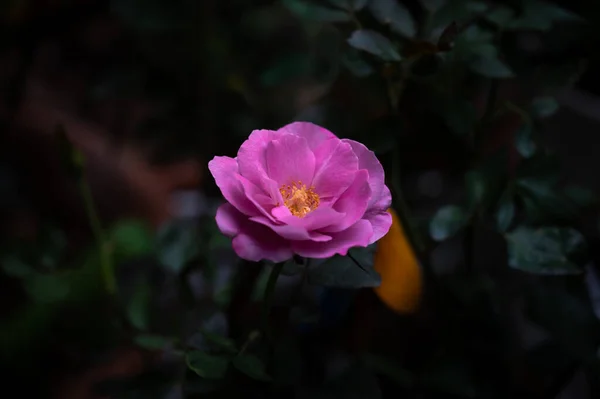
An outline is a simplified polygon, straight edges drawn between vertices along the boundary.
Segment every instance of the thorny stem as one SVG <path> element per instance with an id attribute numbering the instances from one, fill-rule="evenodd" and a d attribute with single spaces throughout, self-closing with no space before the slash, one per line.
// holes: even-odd
<path id="1" fill-rule="evenodd" d="M 272 305 L 276 284 L 279 277 L 283 268 L 284 262 L 279 262 L 274 265 L 269 276 L 267 284 L 265 291 L 262 312 L 263 328 L 266 334 L 270 336 L 269 329 L 269 315 Z"/>
<path id="2" fill-rule="evenodd" d="M 98 246 L 100 257 L 101 269 L 106 289 L 108 293 L 112 295 L 116 293 L 117 287 L 111 250 L 109 243 L 104 233 L 93 198 L 90 186 L 84 172 L 79 180 L 79 187 L 83 199 L 86 212 L 94 237 Z"/>

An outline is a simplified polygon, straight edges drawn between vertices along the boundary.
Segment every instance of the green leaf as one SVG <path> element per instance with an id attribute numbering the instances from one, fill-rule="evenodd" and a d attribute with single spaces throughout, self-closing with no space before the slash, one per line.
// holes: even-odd
<path id="1" fill-rule="evenodd" d="M 70 289 L 70 285 L 67 279 L 59 275 L 49 274 L 36 274 L 26 279 L 25 284 L 25 289 L 34 301 L 44 303 L 53 303 L 58 302 L 64 299 L 69 295 Z"/>
<path id="2" fill-rule="evenodd" d="M 35 274 L 35 269 L 30 266 L 24 262 L 20 259 L 13 255 L 9 255 L 1 260 L 2 268 L 4 272 L 9 276 L 19 278 L 27 278 Z"/>
<path id="3" fill-rule="evenodd" d="M 353 48 L 348 48 L 349 50 L 344 53 L 341 61 L 344 66 L 354 75 L 358 77 L 365 77 L 370 75 L 374 73 L 374 69 L 364 60 L 360 56 L 359 52 Z"/>
<path id="4" fill-rule="evenodd" d="M 329 287 L 346 288 L 352 288 L 375 287 L 380 285 L 381 279 L 378 273 L 374 270 L 372 254 L 369 254 L 369 250 L 361 248 L 352 250 L 355 257 L 360 264 L 360 267 L 348 256 L 341 256 L 337 255 L 324 261 L 320 264 L 310 266 L 308 272 L 308 281 L 312 284 Z"/>
<path id="5" fill-rule="evenodd" d="M 438 210 L 430 222 L 429 229 L 431 237 L 436 241 L 442 241 L 447 239 L 456 234 L 459 230 L 465 226 L 468 216 L 464 210 L 464 209 L 456 205 L 449 205 L 443 207 Z"/>
<path id="6" fill-rule="evenodd" d="M 365 7 L 369 1 L 370 0 L 327 0 L 329 3 L 337 7 L 347 10 L 352 10 L 357 11 Z"/>
<path id="7" fill-rule="evenodd" d="M 472 102 L 462 98 L 454 98 L 450 100 L 445 101 L 441 111 L 446 125 L 456 134 L 460 137 L 464 137 L 471 133 L 473 130 L 478 118 L 476 109 Z"/>
<path id="8" fill-rule="evenodd" d="M 536 176 L 534 177 L 525 177 L 517 179 L 517 188 L 520 195 L 525 203 L 527 211 L 532 221 L 538 221 L 545 215 L 563 220 L 575 220 L 578 216 L 578 210 L 575 204 L 560 190 L 556 186 L 555 181 L 552 176 L 548 178 L 544 176 Z"/>
<path id="9" fill-rule="evenodd" d="M 150 284 L 144 278 L 142 281 L 138 281 L 135 287 L 133 295 L 127 307 L 127 313 L 130 323 L 136 328 L 140 330 L 144 330 L 148 327 L 151 296 L 152 292 Z"/>
<path id="10" fill-rule="evenodd" d="M 158 257 L 160 263 L 173 273 L 180 273 L 189 261 L 198 255 L 202 243 L 198 233 L 196 225 L 185 222 L 179 222 L 175 221 L 167 224 L 161 227 L 157 235 Z"/>
<path id="11" fill-rule="evenodd" d="M 568 21 L 581 22 L 582 18 L 562 8 L 544 1 L 534 0 L 523 0 L 522 11 L 519 17 L 510 22 L 506 28 L 513 30 L 533 30 L 546 31 L 550 29 L 555 22 L 564 21 Z"/>
<path id="12" fill-rule="evenodd" d="M 488 5 L 481 1 L 455 0 L 447 0 L 433 15 L 431 20 L 430 27 L 434 29 L 439 28 L 445 28 L 453 22 L 460 24 L 466 22 L 475 16 L 483 13 L 487 10 Z"/>
<path id="13" fill-rule="evenodd" d="M 565 195 L 576 205 L 581 208 L 585 208 L 592 205 L 596 202 L 596 196 L 594 192 L 590 190 L 579 186 L 572 185 L 565 187 Z"/>
<path id="14" fill-rule="evenodd" d="M 520 155 L 526 158 L 531 158 L 535 153 L 537 149 L 537 146 L 533 138 L 533 127 L 530 123 L 525 123 L 516 131 L 515 136 L 515 144 L 516 148 Z"/>
<path id="15" fill-rule="evenodd" d="M 348 40 L 348 43 L 355 48 L 362 50 L 377 56 L 386 61 L 400 61 L 401 57 L 394 45 L 389 39 L 377 32 L 370 30 L 363 29 L 354 31 Z"/>
<path id="16" fill-rule="evenodd" d="M 260 80 L 263 85 L 269 87 L 275 86 L 292 79 L 307 75 L 310 73 L 312 67 L 310 57 L 304 53 L 298 53 L 296 54 L 288 54 L 284 56 L 263 72 L 260 77 Z"/>
<path id="17" fill-rule="evenodd" d="M 532 107 L 534 115 L 540 118 L 545 118 L 550 116 L 554 114 L 558 110 L 559 106 L 555 98 L 547 96 L 543 97 L 539 97 L 534 99 L 532 103 Z"/>
<path id="18" fill-rule="evenodd" d="M 173 341 L 169 338 L 158 335 L 150 334 L 142 334 L 135 337 L 134 341 L 136 345 L 143 348 L 151 350 L 161 350 L 171 345 Z"/>
<path id="19" fill-rule="evenodd" d="M 497 58 L 480 57 L 469 64 L 470 69 L 474 72 L 486 77 L 493 78 L 510 78 L 514 76 L 514 74 L 510 68 L 500 60 Z"/>
<path id="20" fill-rule="evenodd" d="M 521 226 L 506 236 L 507 240 L 510 267 L 535 274 L 556 275 L 579 274 L 583 270 L 576 264 L 570 258 L 578 256 L 587 248 L 582 234 L 572 228 L 545 227 L 537 229 Z"/>
<path id="21" fill-rule="evenodd" d="M 234 366 L 238 370 L 251 378 L 258 380 L 265 381 L 270 381 L 271 377 L 266 373 L 265 366 L 264 362 L 256 356 L 251 354 L 242 354 L 233 358 L 232 362 Z"/>
<path id="22" fill-rule="evenodd" d="M 231 353 L 237 353 L 237 347 L 234 341 L 227 337 L 217 334 L 206 331 L 201 331 L 201 335 L 205 338 L 207 342 L 216 348 Z"/>
<path id="23" fill-rule="evenodd" d="M 394 361 L 381 355 L 367 354 L 362 357 L 368 367 L 377 373 L 382 374 L 386 376 L 401 386 L 405 387 L 412 386 L 415 382 L 415 377 L 412 373 L 401 366 Z"/>
<path id="24" fill-rule="evenodd" d="M 113 244 L 114 252 L 116 258 L 122 261 L 132 258 L 138 257 L 152 253 L 154 249 L 154 242 L 151 231 L 147 225 L 143 222 L 138 220 L 125 220 L 117 223 L 109 232 L 109 237 Z"/>
<path id="25" fill-rule="evenodd" d="M 351 20 L 351 17 L 349 13 L 343 11 L 335 10 L 313 4 L 300 0 L 282 0 L 283 5 L 291 12 L 300 18 L 310 20 L 325 22 L 343 22 Z"/>
<path id="26" fill-rule="evenodd" d="M 498 207 L 496 214 L 496 219 L 497 227 L 500 232 L 506 232 L 509 228 L 514 218 L 516 209 L 513 196 L 511 191 L 507 190 L 505 194 L 501 198 L 499 202 Z"/>
<path id="27" fill-rule="evenodd" d="M 515 16 L 515 11 L 511 8 L 507 6 L 502 5 L 498 5 L 491 10 L 486 15 L 486 19 L 501 28 L 505 28 L 509 26 Z"/>
<path id="28" fill-rule="evenodd" d="M 467 197 L 468 205 L 469 209 L 473 210 L 482 203 L 486 195 L 487 184 L 487 180 L 482 171 L 476 170 L 472 170 L 467 172 L 465 176 L 467 193 Z"/>
<path id="29" fill-rule="evenodd" d="M 230 361 L 228 357 L 215 355 L 210 355 L 201 351 L 194 350 L 187 353 L 186 358 L 186 362 L 189 368 L 191 369 L 201 377 L 208 379 L 220 379 L 224 377 Z"/>
<path id="30" fill-rule="evenodd" d="M 369 9 L 375 18 L 381 23 L 385 25 L 389 25 L 392 30 L 406 37 L 411 38 L 415 37 L 417 29 L 415 21 L 407 8 L 396 0 L 371 0 L 369 3 Z"/>

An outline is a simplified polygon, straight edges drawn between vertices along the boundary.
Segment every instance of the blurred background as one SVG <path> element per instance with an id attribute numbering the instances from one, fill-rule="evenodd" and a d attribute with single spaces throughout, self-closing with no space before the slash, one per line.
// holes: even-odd
<path id="1" fill-rule="evenodd" d="M 600 188 L 600 78 L 600 2 L 577 0 L 171 0 L 2 0 L 0 47 L 0 364 L 4 395 L 70 399 L 105 398 L 287 397 L 308 398 L 600 398 L 600 258 L 596 193 Z M 216 155 L 233 156 L 253 129 L 276 129 L 292 121 L 311 121 L 339 135 L 363 142 L 377 154 L 385 169 L 399 226 L 365 263 L 380 274 L 383 289 L 373 290 L 365 277 L 310 285 L 291 267 L 278 282 L 271 319 L 278 332 L 274 348 L 247 337 L 257 325 L 269 266 L 237 260 L 228 239 L 219 233 L 213 218 L 222 199 L 206 164 Z M 260 353 L 266 364 L 215 374 L 216 364 L 199 366 L 190 360 L 189 350 L 206 350 L 211 343 L 225 350 L 232 345 Z"/>

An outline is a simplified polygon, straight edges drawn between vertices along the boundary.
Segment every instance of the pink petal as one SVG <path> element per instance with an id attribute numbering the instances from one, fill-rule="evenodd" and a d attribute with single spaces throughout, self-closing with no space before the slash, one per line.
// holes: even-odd
<path id="1" fill-rule="evenodd" d="M 331 237 L 314 231 L 307 231 L 307 229 L 302 226 L 285 225 L 285 224 L 280 225 L 272 223 L 268 218 L 261 216 L 257 216 L 249 219 L 266 226 L 282 237 L 289 240 L 309 240 L 323 242 L 331 240 Z"/>
<path id="2" fill-rule="evenodd" d="M 366 146 L 353 140 L 343 139 L 342 141 L 351 145 L 354 152 L 358 158 L 358 169 L 366 169 L 369 173 L 369 183 L 371 187 L 372 197 L 368 205 L 369 209 L 379 198 L 385 185 L 385 175 L 383 167 L 373 152 L 369 150 Z"/>
<path id="3" fill-rule="evenodd" d="M 247 179 L 242 176 L 236 176 L 242 186 L 244 193 L 250 202 L 252 202 L 258 211 L 274 222 L 277 220 L 271 215 L 271 211 L 277 204 L 277 202 L 283 200 L 274 199 L 260 188 L 255 185 Z M 282 195 L 277 191 L 280 197 Z M 270 181 L 274 184 L 276 183 Z"/>
<path id="4" fill-rule="evenodd" d="M 284 239 L 265 226 L 252 222 L 229 203 L 225 203 L 219 207 L 216 218 L 217 224 L 221 232 L 227 236 L 234 237 L 232 242 L 233 248 L 236 253 L 240 258 L 252 261 L 269 260 L 275 262 L 280 262 L 291 258 L 293 255 L 289 241 Z"/>
<path id="5" fill-rule="evenodd" d="M 301 241 L 292 242 L 293 251 L 301 256 L 311 258 L 328 258 L 336 254 L 345 255 L 347 254 L 348 249 L 355 247 L 365 247 L 369 244 L 371 236 L 373 235 L 373 230 L 370 222 L 366 220 L 361 220 L 356 223 L 347 229 L 338 233 L 332 235 L 332 240 L 327 242 Z"/>
<path id="6" fill-rule="evenodd" d="M 392 203 L 392 198 L 391 193 L 388 187 L 384 185 L 379 197 L 375 203 L 374 203 L 367 209 L 366 214 L 374 213 L 378 213 L 382 211 L 387 211 L 390 207 Z"/>
<path id="7" fill-rule="evenodd" d="M 369 173 L 365 170 L 359 170 L 356 174 L 354 181 L 350 186 L 339 198 L 334 204 L 333 208 L 338 211 L 345 214 L 345 218 L 338 223 L 323 230 L 326 232 L 338 232 L 343 230 L 354 224 L 363 217 L 367 208 L 367 205 L 371 197 L 371 189 L 369 183 Z"/>
<path id="8" fill-rule="evenodd" d="M 248 200 L 239 181 L 235 176 L 239 176 L 238 171 L 238 166 L 236 160 L 232 158 L 223 156 L 217 156 L 212 159 L 208 165 L 210 171 L 214 178 L 217 185 L 220 189 L 225 199 L 234 206 L 241 212 L 247 215 L 257 215 L 258 211 L 252 202 Z"/>
<path id="9" fill-rule="evenodd" d="M 306 139 L 293 135 L 286 134 L 268 143 L 265 154 L 266 158 L 267 172 L 268 176 L 276 182 L 280 186 L 284 184 L 290 184 L 294 182 L 302 182 L 307 185 L 311 182 L 314 175 L 315 165 L 315 156 L 308 146 Z"/>
<path id="10" fill-rule="evenodd" d="M 387 234 L 392 224 L 392 218 L 391 214 L 386 211 L 380 211 L 379 213 L 371 214 L 367 216 L 362 220 L 367 220 L 372 226 L 373 233 L 369 241 L 369 245 L 377 241 L 385 235 Z"/>
<path id="11" fill-rule="evenodd" d="M 289 225 L 302 227 L 308 231 L 317 230 L 321 229 L 325 227 L 339 223 L 346 217 L 345 213 L 338 212 L 330 207 L 324 207 L 320 206 L 316 209 L 308 214 L 303 218 L 299 218 L 291 214 L 286 206 L 273 208 L 272 213 L 281 223 Z"/>
<path id="12" fill-rule="evenodd" d="M 306 139 L 309 147 L 312 150 L 316 149 L 323 141 L 330 139 L 337 139 L 337 137 L 330 131 L 322 127 L 309 122 L 297 121 L 299 122 L 293 122 L 279 129 L 278 132 L 295 135 Z"/>
<path id="13" fill-rule="evenodd" d="M 265 153 L 268 143 L 282 134 L 277 132 L 268 130 L 255 130 L 250 135 L 246 141 L 241 145 L 237 155 L 237 159 L 239 167 L 239 173 L 266 192 L 270 192 L 271 188 L 269 186 L 266 163 Z"/>
<path id="14" fill-rule="evenodd" d="M 324 200 L 339 197 L 350 185 L 354 180 L 355 174 L 358 169 L 358 158 L 354 153 L 350 145 L 341 141 L 337 142 L 334 147 L 329 141 L 323 145 L 327 148 L 328 153 L 323 153 L 318 150 L 315 151 L 315 157 L 321 160 L 319 164 L 317 164 L 315 176 L 311 183 L 315 188 L 315 192 Z"/>

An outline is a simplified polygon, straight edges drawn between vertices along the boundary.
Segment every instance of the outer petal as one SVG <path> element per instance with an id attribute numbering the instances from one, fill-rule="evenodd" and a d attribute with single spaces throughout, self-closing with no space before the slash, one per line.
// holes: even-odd
<path id="1" fill-rule="evenodd" d="M 388 212 L 384 211 L 380 211 L 379 213 L 369 215 L 366 219 L 372 226 L 373 233 L 370 239 L 369 244 L 371 244 L 377 241 L 386 234 L 387 234 L 391 226 L 392 222 L 392 216 Z"/>
<path id="2" fill-rule="evenodd" d="M 309 122 L 303 122 L 299 121 L 297 122 L 293 122 L 279 129 L 277 132 L 296 135 L 306 139 L 309 147 L 312 150 L 316 149 L 323 141 L 330 139 L 337 139 L 337 137 L 330 131 L 322 127 Z"/>
<path id="3" fill-rule="evenodd" d="M 247 140 L 243 143 L 238 151 L 237 158 L 240 174 L 265 191 L 270 193 L 270 188 L 268 182 L 269 179 L 267 173 L 265 153 L 268 143 L 281 135 L 281 133 L 269 130 L 255 130 L 250 135 Z"/>
<path id="4" fill-rule="evenodd" d="M 359 162 L 357 157 L 349 144 L 340 141 L 334 146 L 328 147 L 329 153 L 325 154 L 316 154 L 316 156 L 323 159 L 316 167 L 316 172 L 312 184 L 315 188 L 316 193 L 323 199 L 337 198 L 347 189 L 354 180 L 358 167 Z"/>
<path id="5" fill-rule="evenodd" d="M 387 211 L 390 207 L 392 202 L 392 198 L 391 193 L 388 187 L 384 185 L 381 192 L 379 197 L 376 202 L 372 203 L 370 200 L 370 204 L 371 203 L 366 212 L 366 216 L 372 213 L 377 213 L 381 211 Z"/>
<path id="6" fill-rule="evenodd" d="M 367 170 L 361 170 L 357 172 L 354 182 L 351 185 L 340 197 L 333 205 L 333 209 L 346 215 L 340 222 L 323 229 L 324 232 L 339 232 L 351 226 L 364 216 L 369 201 L 371 197 L 371 189 L 369 183 L 369 175 Z"/>
<path id="7" fill-rule="evenodd" d="M 285 240 L 268 228 L 262 225 L 252 222 L 229 203 L 225 203 L 219 207 L 216 218 L 217 224 L 222 233 L 233 238 L 232 244 L 234 250 L 239 257 L 251 261 L 259 261 L 264 259 L 276 262 L 284 261 L 292 257 L 293 255 L 289 241 Z"/>
<path id="8" fill-rule="evenodd" d="M 271 211 L 277 203 L 278 199 L 274 199 L 260 188 L 255 185 L 247 179 L 242 176 L 235 177 L 238 179 L 248 200 L 253 203 L 253 204 L 260 213 L 275 222 L 275 218 L 271 215 Z M 271 181 L 272 184 L 276 184 L 275 183 Z"/>
<path id="9" fill-rule="evenodd" d="M 284 184 L 290 184 L 293 182 L 302 182 L 309 185 L 313 178 L 315 169 L 315 156 L 308 146 L 306 139 L 293 135 L 283 135 L 278 139 L 274 140 L 267 144 L 265 155 L 266 159 L 267 171 L 268 176 L 276 182 L 280 186 Z"/>
<path id="10" fill-rule="evenodd" d="M 349 144 L 358 158 L 358 169 L 366 169 L 369 173 L 369 183 L 371 187 L 372 194 L 372 198 L 368 205 L 369 208 L 378 200 L 385 185 L 385 175 L 383 167 L 372 151 L 362 144 L 350 139 L 343 139 L 342 141 Z"/>
<path id="11" fill-rule="evenodd" d="M 260 216 L 250 218 L 250 220 L 266 226 L 282 237 L 289 240 L 307 240 L 323 242 L 332 240 L 330 236 L 318 233 L 319 232 L 309 231 L 302 226 L 284 225 L 286 224 L 281 225 L 272 223 L 267 217 Z"/>
<path id="12" fill-rule="evenodd" d="M 241 185 L 236 176 L 239 176 L 238 171 L 238 166 L 236 160 L 229 157 L 219 156 L 213 158 L 208 165 L 210 171 L 214 178 L 217 185 L 220 189 L 225 199 L 241 212 L 247 215 L 253 216 L 258 214 L 259 212 L 254 205 L 246 196 Z"/>
<path id="13" fill-rule="evenodd" d="M 373 234 L 373 230 L 370 222 L 366 220 L 360 220 L 352 226 L 347 229 L 332 236 L 332 240 L 327 242 L 301 241 L 292 242 L 293 251 L 301 256 L 312 258 L 327 258 L 337 254 L 346 255 L 348 250 L 353 247 L 364 247 L 368 245 Z"/>

